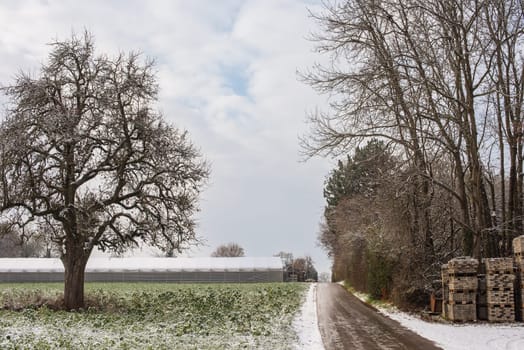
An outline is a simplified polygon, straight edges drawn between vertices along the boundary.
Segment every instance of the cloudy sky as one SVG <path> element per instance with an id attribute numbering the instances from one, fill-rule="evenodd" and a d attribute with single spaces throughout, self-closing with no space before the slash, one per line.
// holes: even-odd
<path id="1" fill-rule="evenodd" d="M 325 104 L 325 98 L 298 80 L 297 70 L 305 70 L 321 59 L 314 51 L 314 44 L 306 38 L 316 30 L 315 23 L 308 15 L 308 9 L 314 12 L 320 10 L 320 0 L 164 0 L 118 0 L 82 1 L 10 0 L 0 3 L 0 84 L 9 84 L 18 70 L 36 73 L 50 51 L 46 44 L 55 39 L 69 39 L 72 32 L 81 33 L 85 28 L 93 34 L 99 52 L 114 54 L 120 51 L 138 50 L 156 60 L 160 87 L 158 107 L 169 121 L 189 131 L 195 144 L 199 146 L 212 167 L 211 179 L 202 196 L 198 233 L 207 241 L 206 245 L 189 253 L 194 256 L 206 256 L 220 243 L 238 242 L 250 256 L 268 256 L 283 250 L 291 252 L 296 256 L 311 255 L 320 271 L 329 271 L 330 263 L 317 243 L 318 224 L 323 210 L 322 185 L 332 163 L 324 159 L 301 160 L 297 137 L 306 131 L 305 114 Z"/>

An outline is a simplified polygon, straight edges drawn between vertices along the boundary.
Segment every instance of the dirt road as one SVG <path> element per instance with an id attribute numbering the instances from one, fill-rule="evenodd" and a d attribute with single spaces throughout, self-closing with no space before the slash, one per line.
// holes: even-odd
<path id="1" fill-rule="evenodd" d="M 382 349 L 432 350 L 441 349 L 428 340 L 402 327 L 399 323 L 380 314 L 343 289 L 341 285 L 329 283 L 319 283 L 317 290 L 317 307 L 319 327 L 326 350 L 339 349 L 365 350 Z"/>

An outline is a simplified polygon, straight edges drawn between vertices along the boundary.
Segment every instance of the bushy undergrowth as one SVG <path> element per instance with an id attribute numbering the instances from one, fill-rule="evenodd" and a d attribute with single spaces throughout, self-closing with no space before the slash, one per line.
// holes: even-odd
<path id="1" fill-rule="evenodd" d="M 86 309 L 75 312 L 53 310 L 60 307 L 62 286 L 58 284 L 24 285 L 0 285 L 0 303 L 5 307 L 0 313 L 0 349 L 49 348 L 116 348 L 120 349 L 149 348 L 183 349 L 198 348 L 250 348 L 254 347 L 269 348 L 288 348 L 296 339 L 291 328 L 291 321 L 301 302 L 305 286 L 298 284 L 235 284 L 197 285 L 130 283 L 99 284 L 93 283 L 86 286 Z"/>

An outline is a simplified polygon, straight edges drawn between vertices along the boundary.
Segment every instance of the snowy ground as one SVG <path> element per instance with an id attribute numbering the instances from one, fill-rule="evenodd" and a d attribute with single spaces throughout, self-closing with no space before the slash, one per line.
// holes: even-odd
<path id="1" fill-rule="evenodd" d="M 405 327 L 419 334 L 424 337 L 433 341 L 439 346 L 446 350 L 462 350 L 466 349 L 485 350 L 511 350 L 524 349 L 524 323 L 490 324 L 485 323 L 479 324 L 446 324 L 427 322 L 422 320 L 417 317 L 398 311 L 392 310 L 380 309 L 381 312 L 400 323 Z"/>
<path id="2" fill-rule="evenodd" d="M 378 307 L 378 310 L 385 315 L 397 321 L 405 327 L 426 338 L 432 341 L 439 346 L 446 350 L 463 350 L 467 349 L 482 350 L 520 350 L 524 349 L 524 323 L 519 323 L 491 324 L 486 323 L 470 324 L 445 324 L 425 321 L 417 317 L 398 310 L 392 307 L 390 308 Z M 358 293 L 353 293 L 364 302 L 366 295 Z"/>
<path id="3" fill-rule="evenodd" d="M 317 283 L 310 285 L 309 289 L 306 294 L 304 302 L 299 312 L 293 322 L 293 326 L 299 338 L 299 342 L 296 346 L 296 349 L 311 350 L 322 350 L 324 349 L 318 325 L 316 301 L 316 297 Z"/>
<path id="4" fill-rule="evenodd" d="M 157 349 L 170 343 L 170 348 L 187 349 L 189 344 L 196 348 L 245 348 L 262 349 L 285 348 L 320 350 L 324 349 L 318 326 L 316 300 L 317 285 L 312 283 L 304 294 L 302 305 L 291 322 L 293 312 L 282 309 L 281 298 L 286 295 L 293 299 L 298 293 L 291 291 L 281 294 L 277 293 L 280 287 L 289 287 L 281 284 L 274 286 L 264 286 L 262 294 L 254 294 L 255 299 L 243 301 L 240 305 L 259 304 L 265 295 L 265 302 L 259 305 L 264 311 L 259 315 L 239 313 L 239 317 L 251 316 L 255 332 L 261 329 L 260 335 L 224 331 L 220 325 L 209 328 L 209 334 L 194 333 L 189 330 L 182 335 L 176 335 L 177 327 L 192 318 L 177 312 L 167 315 L 171 318 L 179 314 L 181 318 L 167 323 L 159 319 L 158 312 L 153 312 L 151 318 L 146 314 L 126 315 L 99 313 L 72 313 L 54 312 L 44 309 L 35 310 L 29 309 L 22 312 L 0 311 L 0 348 L 16 348 L 15 344 L 22 348 L 30 344 L 35 348 L 41 347 L 54 348 L 74 348 L 82 344 L 86 348 L 98 346 L 100 348 L 143 348 L 145 344 Z M 446 324 L 426 322 L 416 317 L 391 308 L 380 308 L 381 312 L 424 337 L 431 340 L 444 349 L 449 350 L 473 349 L 478 350 L 509 350 L 524 349 L 524 323 L 502 324 Z M 214 287 L 207 291 L 221 300 L 233 300 L 239 297 L 248 298 L 253 293 L 258 293 L 260 287 L 249 293 L 252 286 L 242 286 L 235 294 L 235 298 L 218 298 L 223 293 L 229 294 Z M 276 308 L 282 312 L 271 316 L 271 309 Z M 208 311 L 212 311 L 211 316 L 221 310 L 213 307 Z M 196 286 L 198 291 L 202 291 L 203 286 Z M 197 329 L 201 329 L 201 324 L 194 324 Z M 365 295 L 358 294 L 361 299 L 365 299 Z M 153 298 L 156 294 L 147 291 Z M 172 297 L 181 295 L 180 291 Z"/>
<path id="5" fill-rule="evenodd" d="M 5 309 L 5 305 L 37 305 L 40 299 L 55 296 L 61 292 L 62 284 L 0 284 L 0 349 L 184 349 L 212 350 L 223 349 L 323 349 L 316 343 L 321 337 L 315 338 L 316 320 L 314 290 L 310 285 L 294 283 L 234 284 L 204 284 L 132 283 L 91 283 L 87 285 L 87 295 L 92 305 L 82 312 L 54 311 L 46 307 L 28 307 L 19 312 Z M 293 322 L 296 318 L 300 330 L 294 328 Z"/>

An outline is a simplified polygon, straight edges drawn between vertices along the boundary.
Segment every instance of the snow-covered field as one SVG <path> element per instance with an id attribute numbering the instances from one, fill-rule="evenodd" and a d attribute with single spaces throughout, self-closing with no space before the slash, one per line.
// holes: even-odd
<path id="1" fill-rule="evenodd" d="M 53 311 L 45 307 L 29 306 L 41 296 L 54 296 L 61 291 L 61 285 L 0 285 L 0 349 L 250 349 L 323 349 L 317 345 L 321 343 L 316 324 L 315 289 L 313 285 L 293 283 L 281 283 L 214 285 L 141 284 L 122 283 L 118 284 L 88 284 L 87 296 L 94 306 L 80 312 Z M 2 305 L 13 305 L 15 300 L 23 300 L 28 307 L 20 311 L 1 310 Z"/>

